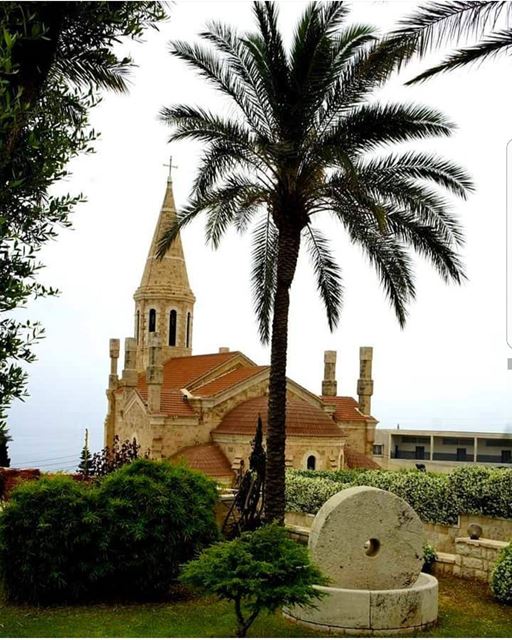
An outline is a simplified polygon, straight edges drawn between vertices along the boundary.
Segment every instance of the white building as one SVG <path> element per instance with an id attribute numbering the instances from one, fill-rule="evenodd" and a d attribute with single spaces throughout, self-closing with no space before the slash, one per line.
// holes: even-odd
<path id="1" fill-rule="evenodd" d="M 463 464 L 476 464 L 490 466 L 512 468 L 512 433 L 497 433 L 454 431 L 409 430 L 404 429 L 376 429 L 373 450 L 373 459 L 385 469 L 414 468 L 418 465 L 424 465 L 427 471 L 449 471 Z"/>

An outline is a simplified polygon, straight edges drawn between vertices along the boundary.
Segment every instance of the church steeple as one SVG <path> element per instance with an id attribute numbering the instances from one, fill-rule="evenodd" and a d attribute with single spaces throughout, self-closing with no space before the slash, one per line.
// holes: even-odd
<path id="1" fill-rule="evenodd" d="M 135 338 L 137 342 L 137 368 L 140 372 L 147 366 L 150 342 L 150 338 L 156 333 L 160 336 L 162 347 L 162 361 L 172 357 L 191 355 L 192 344 L 193 309 L 195 297 L 190 287 L 181 239 L 179 234 L 162 260 L 156 258 L 158 242 L 164 232 L 175 218 L 176 212 L 172 188 L 171 161 L 164 199 L 152 240 L 140 285 L 134 294 L 135 306 Z"/>

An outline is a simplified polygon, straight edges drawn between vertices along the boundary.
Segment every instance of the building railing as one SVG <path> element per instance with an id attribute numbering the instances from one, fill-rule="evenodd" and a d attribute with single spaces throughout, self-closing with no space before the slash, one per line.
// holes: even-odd
<path id="1" fill-rule="evenodd" d="M 426 450 L 422 455 L 414 451 L 402 450 L 392 450 L 390 457 L 394 459 L 403 459 L 420 460 L 424 460 L 428 461 L 430 457 L 430 452 Z"/>
<path id="2" fill-rule="evenodd" d="M 461 454 L 445 452 L 435 452 L 434 450 L 433 460 L 442 461 L 448 461 L 469 462 L 473 462 L 474 458 L 473 452 L 466 452 L 466 454 Z"/>

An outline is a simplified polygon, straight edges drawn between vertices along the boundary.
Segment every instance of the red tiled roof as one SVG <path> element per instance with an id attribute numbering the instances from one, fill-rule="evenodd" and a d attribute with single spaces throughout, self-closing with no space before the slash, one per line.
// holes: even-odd
<path id="1" fill-rule="evenodd" d="M 174 416 L 192 416 L 196 415 L 188 401 L 179 390 L 173 389 L 167 389 L 163 388 L 161 394 L 161 412 L 167 415 Z M 147 402 L 147 397 L 148 393 L 146 384 L 139 386 L 137 390 L 144 402 Z"/>
<path id="2" fill-rule="evenodd" d="M 163 365 L 163 388 L 172 389 L 182 389 L 211 370 L 222 364 L 232 358 L 237 356 L 239 352 L 225 352 L 212 354 L 172 358 L 166 361 Z M 138 388 L 146 384 L 144 371 L 139 376 Z"/>
<path id="3" fill-rule="evenodd" d="M 371 458 L 353 449 L 349 446 L 347 444 L 344 448 L 345 463 L 348 468 L 351 469 L 361 468 L 366 469 L 380 469 L 380 465 Z"/>
<path id="4" fill-rule="evenodd" d="M 214 478 L 233 478 L 234 474 L 229 461 L 218 445 L 211 443 L 207 443 L 184 448 L 172 457 L 172 460 L 179 461 L 185 461 L 191 468 L 202 472 Z"/>
<path id="5" fill-rule="evenodd" d="M 337 396 L 321 396 L 322 401 L 327 404 L 335 405 L 334 419 L 339 422 L 348 421 L 365 421 L 372 416 L 366 416 L 358 410 L 359 404 L 353 397 Z"/>
<path id="6" fill-rule="evenodd" d="M 163 366 L 162 403 L 162 412 L 168 415 L 187 416 L 196 414 L 180 390 L 187 387 L 190 383 L 204 375 L 209 371 L 237 356 L 238 352 L 221 353 L 173 358 L 166 361 Z M 137 390 L 142 399 L 147 402 L 147 391 L 146 372 L 141 372 L 138 377 Z"/>
<path id="7" fill-rule="evenodd" d="M 343 432 L 324 411 L 302 400 L 289 398 L 287 402 L 286 417 L 286 433 L 290 436 L 342 437 Z M 264 431 L 266 434 L 268 397 L 263 396 L 243 402 L 225 415 L 218 427 L 212 432 L 216 434 L 231 434 L 254 435 L 259 414 L 262 418 Z"/>
<path id="8" fill-rule="evenodd" d="M 269 368 L 265 366 L 254 366 L 252 367 L 242 367 L 235 369 L 228 373 L 194 390 L 193 394 L 200 396 L 211 396 L 221 392 L 243 381 L 248 379 Z"/>

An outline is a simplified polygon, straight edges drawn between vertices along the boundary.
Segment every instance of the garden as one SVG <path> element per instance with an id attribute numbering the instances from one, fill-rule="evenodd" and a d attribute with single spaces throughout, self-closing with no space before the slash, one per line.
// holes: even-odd
<path id="1" fill-rule="evenodd" d="M 306 547 L 291 540 L 283 527 L 268 525 L 229 541 L 222 539 L 214 513 L 219 498 L 215 484 L 205 476 L 179 465 L 140 459 L 86 483 L 60 475 L 22 482 L 13 490 L 0 515 L 0 560 L 3 585 L 0 600 L 0 636 L 5 637 L 197 636 L 212 637 L 253 635 L 260 637 L 313 636 L 317 633 L 285 619 L 281 613 L 282 605 L 315 603 L 315 591 L 312 586 L 326 581 L 309 559 Z M 492 486 L 504 488 L 512 472 L 473 468 L 438 477 L 418 472 L 341 472 L 337 474 L 290 472 L 287 479 L 288 505 L 314 511 L 326 498 L 350 484 L 380 483 L 390 490 L 406 492 L 411 503 L 422 492 L 431 502 L 429 514 L 433 517 L 437 497 L 448 496 L 456 483 L 460 504 L 489 513 L 491 501 L 476 502 L 476 478 L 480 478 L 480 495 L 492 496 Z M 451 636 L 509 637 L 512 632 L 512 546 L 504 550 L 490 587 L 486 584 L 440 575 L 439 624 L 433 629 L 417 634 L 422 637 Z M 497 501 L 492 512 L 505 516 Z M 428 484 L 438 488 L 438 493 L 425 491 Z M 444 519 L 451 517 L 449 511 L 442 511 Z"/>

